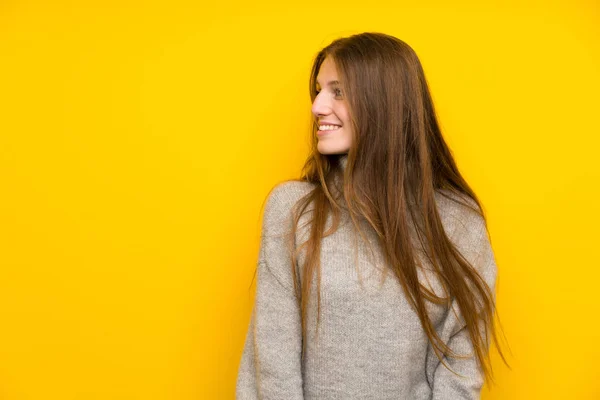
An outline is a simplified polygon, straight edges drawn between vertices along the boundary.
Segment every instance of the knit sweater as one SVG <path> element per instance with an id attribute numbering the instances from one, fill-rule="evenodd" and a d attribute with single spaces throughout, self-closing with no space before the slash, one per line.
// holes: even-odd
<path id="1" fill-rule="evenodd" d="M 441 364 L 428 340 L 415 311 L 411 308 L 398 279 L 389 268 L 384 280 L 383 252 L 375 244 L 376 234 L 366 222 L 361 220 L 361 228 L 373 247 L 374 255 L 355 230 L 349 217 L 343 213 L 342 222 L 335 233 L 322 239 L 321 256 L 321 310 L 318 339 L 315 343 L 317 303 L 316 275 L 313 279 L 308 311 L 305 360 L 301 360 L 302 345 L 300 307 L 295 296 L 288 249 L 283 235 L 291 226 L 291 209 L 298 199 L 313 188 L 314 183 L 291 181 L 277 184 L 268 197 L 264 212 L 257 268 L 256 295 L 238 371 L 236 390 L 236 400 L 363 399 L 381 400 L 386 399 L 434 400 L 479 399 L 484 379 L 473 354 L 472 343 L 456 302 L 452 302 L 452 310 L 425 300 L 433 325 L 441 339 L 459 354 L 471 356 L 466 359 L 444 357 L 445 363 L 462 376 L 457 376 Z M 494 293 L 497 270 L 493 251 L 482 218 L 474 212 L 436 193 L 436 202 L 445 232 L 464 257 L 477 269 Z M 439 296 L 446 295 L 439 281 L 431 271 L 431 263 L 418 255 L 425 268 L 418 269 L 419 280 Z M 309 226 L 296 232 L 296 245 L 304 242 L 309 236 Z M 300 220 L 299 228 L 307 222 L 305 214 Z M 298 264 L 302 266 L 305 260 L 301 251 Z M 330 213 L 326 225 L 327 230 L 333 220 Z M 297 272 L 302 276 L 302 270 L 296 265 Z M 358 257 L 355 265 L 355 244 Z"/>

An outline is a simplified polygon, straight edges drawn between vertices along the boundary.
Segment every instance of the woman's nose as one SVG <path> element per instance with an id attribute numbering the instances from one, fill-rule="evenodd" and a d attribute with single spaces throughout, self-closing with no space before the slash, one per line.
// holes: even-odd
<path id="1" fill-rule="evenodd" d="M 312 106 L 312 113 L 317 117 L 321 115 L 325 115 L 330 114 L 331 110 L 328 104 L 326 104 L 325 100 L 324 102 L 322 97 L 317 97 L 314 102 Z"/>

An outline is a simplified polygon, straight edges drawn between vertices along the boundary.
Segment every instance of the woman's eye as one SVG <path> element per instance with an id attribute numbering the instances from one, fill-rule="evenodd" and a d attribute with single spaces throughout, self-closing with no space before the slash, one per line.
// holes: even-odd
<path id="1" fill-rule="evenodd" d="M 340 97 L 338 96 L 342 96 L 342 90 L 338 88 L 335 88 L 334 91 L 335 96 Z M 319 95 L 320 91 L 321 90 L 315 90 L 315 95 Z"/>

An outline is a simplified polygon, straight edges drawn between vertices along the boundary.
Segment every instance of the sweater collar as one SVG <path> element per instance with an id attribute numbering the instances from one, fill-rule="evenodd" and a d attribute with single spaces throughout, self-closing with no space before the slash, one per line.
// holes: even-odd
<path id="1" fill-rule="evenodd" d="M 348 155 L 349 154 L 345 153 L 341 155 L 339 159 L 340 166 L 343 172 L 344 171 L 345 171 L 347 164 Z"/>

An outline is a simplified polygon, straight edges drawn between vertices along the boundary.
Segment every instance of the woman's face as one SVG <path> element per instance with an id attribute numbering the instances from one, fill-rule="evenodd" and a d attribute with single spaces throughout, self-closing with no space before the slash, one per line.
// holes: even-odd
<path id="1" fill-rule="evenodd" d="M 352 136 L 349 113 L 342 89 L 341 83 L 339 82 L 335 64 L 329 57 L 326 57 L 320 67 L 317 77 L 317 95 L 312 105 L 312 112 L 316 119 L 319 126 L 317 133 L 318 141 L 318 151 L 322 154 L 338 154 L 347 153 L 350 147 Z"/>

